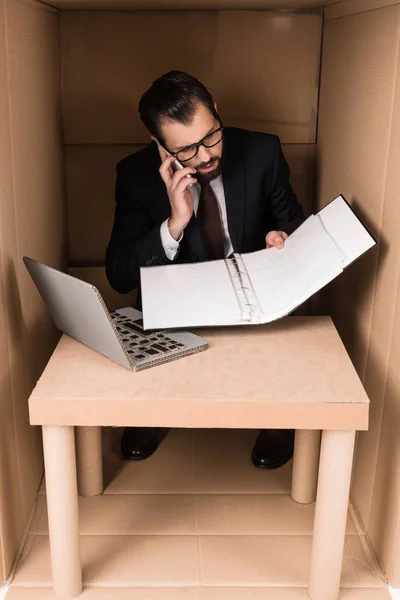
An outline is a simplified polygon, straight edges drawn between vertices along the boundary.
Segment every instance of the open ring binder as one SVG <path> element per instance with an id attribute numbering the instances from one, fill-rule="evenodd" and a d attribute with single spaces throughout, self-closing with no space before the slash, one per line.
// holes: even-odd
<path id="1" fill-rule="evenodd" d="M 283 249 L 269 248 L 246 254 L 235 253 L 232 258 L 207 262 L 141 268 L 141 279 L 144 327 L 148 329 L 257 324 L 270 322 L 289 314 L 337 276 L 348 266 L 376 243 L 355 214 L 343 196 L 339 196 L 316 215 L 311 215 L 286 241 Z"/>
<path id="2" fill-rule="evenodd" d="M 248 323 L 260 322 L 261 316 L 261 309 L 258 303 L 252 284 L 241 255 L 235 253 L 232 258 L 228 258 L 225 260 L 228 271 L 231 277 L 232 284 L 234 288 L 242 313 L 242 320 Z"/>

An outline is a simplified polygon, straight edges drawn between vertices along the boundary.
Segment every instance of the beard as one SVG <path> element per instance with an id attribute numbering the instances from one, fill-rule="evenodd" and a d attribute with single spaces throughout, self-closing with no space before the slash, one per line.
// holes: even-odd
<path id="1" fill-rule="evenodd" d="M 221 158 L 219 157 L 213 157 L 212 160 L 207 163 L 202 163 L 196 167 L 196 174 L 194 175 L 200 185 L 204 185 L 204 184 L 208 183 L 216 178 L 220 175 L 222 169 Z M 204 168 L 210 166 L 210 162 L 215 164 L 215 168 L 211 171 L 205 173 L 200 171 L 199 169 Z"/>

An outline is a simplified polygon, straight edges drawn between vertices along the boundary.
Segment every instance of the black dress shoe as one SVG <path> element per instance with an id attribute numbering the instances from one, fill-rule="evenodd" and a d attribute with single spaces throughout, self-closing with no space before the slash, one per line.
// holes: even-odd
<path id="1" fill-rule="evenodd" d="M 121 448 L 125 460 L 143 460 L 151 456 L 157 448 L 159 444 L 160 433 L 158 428 L 146 428 L 126 427 L 121 440 Z"/>
<path id="2" fill-rule="evenodd" d="M 256 440 L 252 453 L 252 462 L 256 467 L 266 469 L 276 469 L 287 463 L 293 457 L 294 443 L 294 430 L 261 430 Z"/>

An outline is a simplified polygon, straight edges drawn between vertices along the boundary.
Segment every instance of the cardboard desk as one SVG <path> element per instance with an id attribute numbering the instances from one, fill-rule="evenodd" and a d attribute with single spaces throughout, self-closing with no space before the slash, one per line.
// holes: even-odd
<path id="1" fill-rule="evenodd" d="M 356 430 L 367 430 L 369 401 L 330 317 L 289 317 L 271 325 L 200 331 L 208 339 L 210 348 L 206 351 L 138 373 L 131 372 L 65 335 L 61 339 L 30 398 L 30 424 L 43 426 L 43 433 L 53 586 L 56 597 L 68 600 L 80 594 L 82 587 L 78 525 L 78 500 L 77 467 L 80 493 L 88 496 L 102 493 L 101 426 L 136 426 L 230 428 L 296 428 L 295 452 L 293 466 L 292 498 L 299 502 L 314 502 L 316 492 L 316 505 L 309 585 L 310 600 L 338 600 L 355 436 Z M 77 426 L 77 462 L 76 466 L 74 426 Z M 322 430 L 321 453 L 319 457 L 320 431 Z"/>

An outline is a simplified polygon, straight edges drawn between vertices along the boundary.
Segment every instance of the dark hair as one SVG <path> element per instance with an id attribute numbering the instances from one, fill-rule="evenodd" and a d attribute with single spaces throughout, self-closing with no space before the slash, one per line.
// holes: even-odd
<path id="1" fill-rule="evenodd" d="M 144 124 L 151 134 L 162 142 L 160 123 L 162 118 L 178 122 L 187 125 L 191 123 L 194 115 L 197 103 L 202 102 L 220 123 L 220 117 L 214 107 L 214 102 L 211 94 L 203 84 L 193 76 L 181 71 L 171 71 L 158 78 L 142 96 L 139 103 L 139 113 Z"/>

